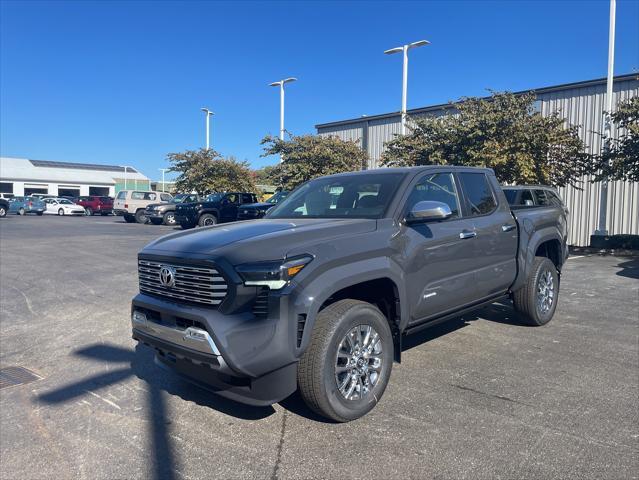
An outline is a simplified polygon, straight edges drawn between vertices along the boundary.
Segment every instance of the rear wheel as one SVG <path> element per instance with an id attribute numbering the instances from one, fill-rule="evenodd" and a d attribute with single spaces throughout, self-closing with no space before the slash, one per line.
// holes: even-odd
<path id="1" fill-rule="evenodd" d="M 198 225 L 202 227 L 208 226 L 212 226 L 217 224 L 217 219 L 214 215 L 210 214 L 204 214 L 199 218 Z"/>
<path id="2" fill-rule="evenodd" d="M 93 214 L 93 210 L 89 207 L 85 207 L 85 215 L 88 216 L 92 216 Z"/>
<path id="3" fill-rule="evenodd" d="M 60 208 L 57 213 L 59 216 L 63 216 L 65 213 L 64 214 L 64 209 L 62 208 Z"/>
<path id="4" fill-rule="evenodd" d="M 145 214 L 143 209 L 140 209 L 136 211 L 135 216 L 135 221 L 138 223 L 143 224 L 147 223 L 148 219 L 148 218 Z"/>
<path id="5" fill-rule="evenodd" d="M 172 226 L 176 224 L 175 216 L 174 212 L 167 212 L 163 215 L 163 219 L 162 222 L 163 224 L 168 226 Z"/>
<path id="6" fill-rule="evenodd" d="M 382 396 L 390 378 L 393 358 L 393 343 L 391 331 L 387 320 L 376 306 L 357 300 L 345 299 L 328 306 L 318 314 L 311 336 L 310 344 L 300 360 L 298 367 L 298 385 L 302 397 L 309 407 L 321 415 L 339 422 L 347 422 L 361 417 L 373 409 Z"/>
<path id="7" fill-rule="evenodd" d="M 4 206 L 0 206 L 0 218 L 5 217 L 6 215 L 6 208 Z"/>
<path id="8" fill-rule="evenodd" d="M 21 209 L 20 207 L 17 213 L 18 213 L 18 215 L 24 216 L 26 214 L 25 209 L 21 207 Z"/>
<path id="9" fill-rule="evenodd" d="M 521 321 L 527 325 L 536 326 L 541 326 L 547 324 L 552 318 L 556 309 L 559 291 L 559 276 L 556 268 L 552 261 L 545 257 L 535 257 L 529 276 L 525 285 L 513 294 L 513 302 L 515 310 L 519 313 Z"/>

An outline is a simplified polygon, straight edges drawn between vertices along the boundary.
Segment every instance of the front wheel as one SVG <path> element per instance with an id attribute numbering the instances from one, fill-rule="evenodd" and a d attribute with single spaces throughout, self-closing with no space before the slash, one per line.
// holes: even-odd
<path id="1" fill-rule="evenodd" d="M 21 207 L 18 211 L 18 215 L 23 216 L 26 214 L 25 209 Z"/>
<path id="2" fill-rule="evenodd" d="M 85 215 L 88 216 L 92 216 L 93 214 L 93 210 L 89 207 L 85 207 Z"/>
<path id="3" fill-rule="evenodd" d="M 203 214 L 199 219 L 198 224 L 201 227 L 217 225 L 217 219 L 214 215 L 210 214 Z"/>
<path id="4" fill-rule="evenodd" d="M 6 215 L 6 210 L 4 206 L 0 206 L 0 218 L 5 217 Z"/>
<path id="5" fill-rule="evenodd" d="M 529 276 L 525 285 L 513 294 L 513 302 L 515 310 L 519 313 L 521 321 L 527 325 L 536 326 L 541 326 L 547 324 L 552 318 L 556 309 L 559 291 L 559 276 L 556 268 L 552 261 L 545 257 L 535 257 Z"/>
<path id="6" fill-rule="evenodd" d="M 59 216 L 63 216 L 64 214 L 64 209 L 60 208 L 57 213 Z"/>
<path id="7" fill-rule="evenodd" d="M 378 308 L 360 300 L 344 299 L 328 306 L 318 314 L 311 336 L 310 344 L 300 360 L 298 367 L 298 386 L 303 399 L 312 410 L 325 417 L 340 422 L 347 422 L 361 417 L 373 409 L 382 396 L 389 381 L 393 358 L 393 340 L 388 321 Z"/>

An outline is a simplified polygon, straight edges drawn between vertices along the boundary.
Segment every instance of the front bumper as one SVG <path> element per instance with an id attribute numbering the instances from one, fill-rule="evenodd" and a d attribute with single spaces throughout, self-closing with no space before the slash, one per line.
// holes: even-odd
<path id="1" fill-rule="evenodd" d="M 129 215 L 130 215 L 128 211 L 125 209 L 113 209 L 113 213 L 118 216 Z"/>
<path id="2" fill-rule="evenodd" d="M 287 312 L 286 307 L 283 311 L 279 305 L 286 303 L 286 297 L 276 296 L 270 299 L 268 318 L 256 318 L 251 311 L 225 315 L 217 309 L 173 303 L 162 298 L 140 293 L 132 300 L 132 335 L 134 339 L 155 349 L 158 362 L 194 382 L 203 385 L 221 395 L 245 403 L 255 405 L 267 405 L 281 401 L 297 389 L 297 362 L 300 353 L 297 348 L 297 323 L 279 312 Z M 145 323 L 135 321 L 135 311 L 143 312 L 147 318 Z"/>

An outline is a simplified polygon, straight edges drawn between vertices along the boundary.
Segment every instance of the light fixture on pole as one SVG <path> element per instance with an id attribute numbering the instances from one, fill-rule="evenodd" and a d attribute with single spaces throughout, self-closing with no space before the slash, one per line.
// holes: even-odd
<path id="1" fill-rule="evenodd" d="M 171 169 L 163 168 L 158 169 L 162 172 L 162 192 L 165 192 L 165 172 Z"/>
<path id="2" fill-rule="evenodd" d="M 208 151 L 210 148 L 210 117 L 214 115 L 214 112 L 205 107 L 200 108 L 206 115 L 206 122 L 205 120 L 206 126 L 206 150 Z"/>
<path id="3" fill-rule="evenodd" d="M 607 74 L 607 86 L 605 102 L 604 117 L 603 152 L 607 153 L 610 149 L 612 139 L 611 118 L 613 107 L 613 90 L 614 68 L 615 38 L 615 34 L 616 0 L 610 0 L 609 27 L 608 71 Z M 604 178 L 601 183 L 599 209 L 599 217 L 597 230 L 595 232 L 595 236 L 604 236 L 608 234 L 607 225 L 608 184 L 607 178 Z"/>
<path id="4" fill-rule="evenodd" d="M 284 89 L 284 85 L 287 83 L 294 82 L 298 78 L 290 77 L 285 79 L 269 84 L 269 86 L 278 87 L 280 88 L 280 140 L 284 140 L 284 131 L 285 133 L 284 124 L 284 96 L 285 98 Z M 280 163 L 284 159 L 280 155 Z"/>
<path id="5" fill-rule="evenodd" d="M 401 134 L 406 135 L 407 99 L 408 55 L 410 49 L 430 44 L 430 42 L 426 40 L 422 40 L 384 51 L 384 53 L 388 55 L 403 52 L 403 70 L 402 93 L 401 122 Z"/>

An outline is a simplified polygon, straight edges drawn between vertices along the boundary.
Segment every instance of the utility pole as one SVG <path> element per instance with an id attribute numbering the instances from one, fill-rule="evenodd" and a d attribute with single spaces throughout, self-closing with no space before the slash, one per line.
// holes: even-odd
<path id="1" fill-rule="evenodd" d="M 388 55 L 396 53 L 403 53 L 403 64 L 402 87 L 401 125 L 401 134 L 406 135 L 407 105 L 407 93 L 408 71 L 408 52 L 410 49 L 430 44 L 430 42 L 426 40 L 421 40 L 419 41 L 384 51 L 384 53 Z"/>
<path id="2" fill-rule="evenodd" d="M 610 152 L 612 137 L 612 121 L 611 117 L 613 108 L 613 91 L 614 69 L 615 34 L 616 0 L 610 0 L 609 35 L 608 64 L 607 82 L 604 117 L 603 154 Z M 601 183 L 599 209 L 599 216 L 598 227 L 595 232 L 595 236 L 603 236 L 608 235 L 607 222 L 608 188 L 608 179 L 604 178 Z"/>
<path id="3" fill-rule="evenodd" d="M 284 84 L 296 81 L 297 79 L 293 77 L 291 77 L 269 84 L 269 86 L 277 87 L 278 85 L 280 92 L 280 140 L 284 140 L 284 134 L 285 130 L 284 123 L 284 109 L 285 101 Z M 283 157 L 284 156 L 280 155 L 280 163 L 283 161 Z"/>
<path id="4" fill-rule="evenodd" d="M 205 107 L 201 108 L 201 109 L 206 115 L 205 125 L 206 133 L 206 150 L 208 151 L 210 148 L 210 117 L 214 115 L 214 112 Z"/>
<path id="5" fill-rule="evenodd" d="M 165 172 L 169 170 L 170 169 L 165 168 L 161 168 L 159 169 L 162 173 L 162 192 L 165 192 Z"/>

